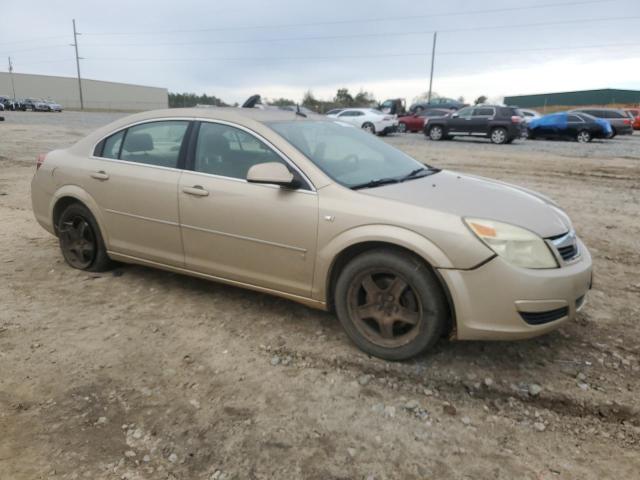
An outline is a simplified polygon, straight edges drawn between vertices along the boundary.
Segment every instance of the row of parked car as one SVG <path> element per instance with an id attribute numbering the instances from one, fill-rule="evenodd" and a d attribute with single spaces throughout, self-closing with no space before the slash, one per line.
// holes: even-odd
<path id="1" fill-rule="evenodd" d="M 30 110 L 36 112 L 36 111 L 53 112 L 62 112 L 63 108 L 60 104 L 52 100 L 46 100 L 39 98 L 14 98 L 4 95 L 0 95 L 0 111 L 25 111 Z"/>
<path id="2" fill-rule="evenodd" d="M 472 136 L 485 137 L 497 144 L 507 144 L 519 138 L 572 139 L 582 143 L 590 142 L 593 138 L 612 138 L 618 135 L 632 134 L 634 129 L 640 129 L 640 109 L 630 109 L 584 108 L 544 115 L 534 111 L 511 106 L 481 104 L 457 109 L 433 108 L 422 105 L 417 109 L 413 106 L 407 114 L 393 115 L 374 108 L 358 108 L 336 109 L 327 112 L 328 116 L 352 124 L 372 133 L 383 135 L 393 132 L 422 132 L 432 140 L 444 140 L 459 136 Z"/>

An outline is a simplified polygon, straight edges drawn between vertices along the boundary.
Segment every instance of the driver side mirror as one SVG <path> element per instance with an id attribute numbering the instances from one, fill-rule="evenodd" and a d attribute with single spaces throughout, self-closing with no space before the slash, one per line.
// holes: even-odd
<path id="1" fill-rule="evenodd" d="M 266 184 L 274 184 L 282 187 L 297 188 L 298 186 L 293 174 L 288 170 L 286 166 L 278 162 L 268 162 L 254 165 L 248 170 L 246 180 L 251 183 Z"/>

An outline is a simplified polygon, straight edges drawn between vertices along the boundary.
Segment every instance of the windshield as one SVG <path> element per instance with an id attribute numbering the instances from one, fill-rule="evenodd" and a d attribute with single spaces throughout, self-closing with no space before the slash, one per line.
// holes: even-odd
<path id="1" fill-rule="evenodd" d="M 331 178 L 344 186 L 351 188 L 383 179 L 400 179 L 418 170 L 426 170 L 430 168 L 360 129 L 341 122 L 311 121 L 295 121 L 293 122 L 269 122 L 269 126 L 303 153 Z M 429 173 L 436 173 L 432 168 Z"/>

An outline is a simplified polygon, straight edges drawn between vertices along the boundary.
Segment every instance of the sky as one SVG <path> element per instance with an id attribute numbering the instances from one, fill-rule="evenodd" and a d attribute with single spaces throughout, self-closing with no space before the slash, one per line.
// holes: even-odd
<path id="1" fill-rule="evenodd" d="M 338 88 L 347 87 L 354 93 L 362 89 L 373 93 L 378 100 L 401 97 L 410 102 L 428 89 L 433 32 L 438 30 L 432 91 L 450 98 L 464 97 L 468 103 L 482 94 L 497 102 L 507 95 L 601 88 L 640 89 L 640 0 L 485 0 L 481 1 L 461 0 L 324 0 L 320 1 L 278 0 L 193 1 L 105 0 L 0 0 L 3 19 L 23 19 L 15 22 L 2 21 L 0 31 L 0 72 L 8 69 L 7 57 L 11 55 L 15 72 L 68 76 L 76 76 L 72 22 L 76 18 L 82 77 L 94 79 L 164 87 L 174 92 L 208 93 L 229 103 L 241 102 L 256 92 L 267 98 L 286 97 L 299 102 L 307 89 L 323 100 L 333 97 Z"/>

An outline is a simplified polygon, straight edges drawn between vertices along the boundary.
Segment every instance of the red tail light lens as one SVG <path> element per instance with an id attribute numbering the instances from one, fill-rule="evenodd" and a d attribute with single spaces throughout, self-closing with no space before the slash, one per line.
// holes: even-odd
<path id="1" fill-rule="evenodd" d="M 626 126 L 627 125 L 631 124 L 631 120 L 629 119 L 624 119 L 623 122 Z"/>
<path id="2" fill-rule="evenodd" d="M 520 124 L 522 121 L 522 117 L 515 115 L 511 117 L 511 122 L 514 124 Z"/>
<path id="3" fill-rule="evenodd" d="M 46 154 L 40 153 L 42 154 L 38 154 L 37 159 L 36 166 L 36 170 L 38 170 L 43 164 L 46 158 Z"/>

